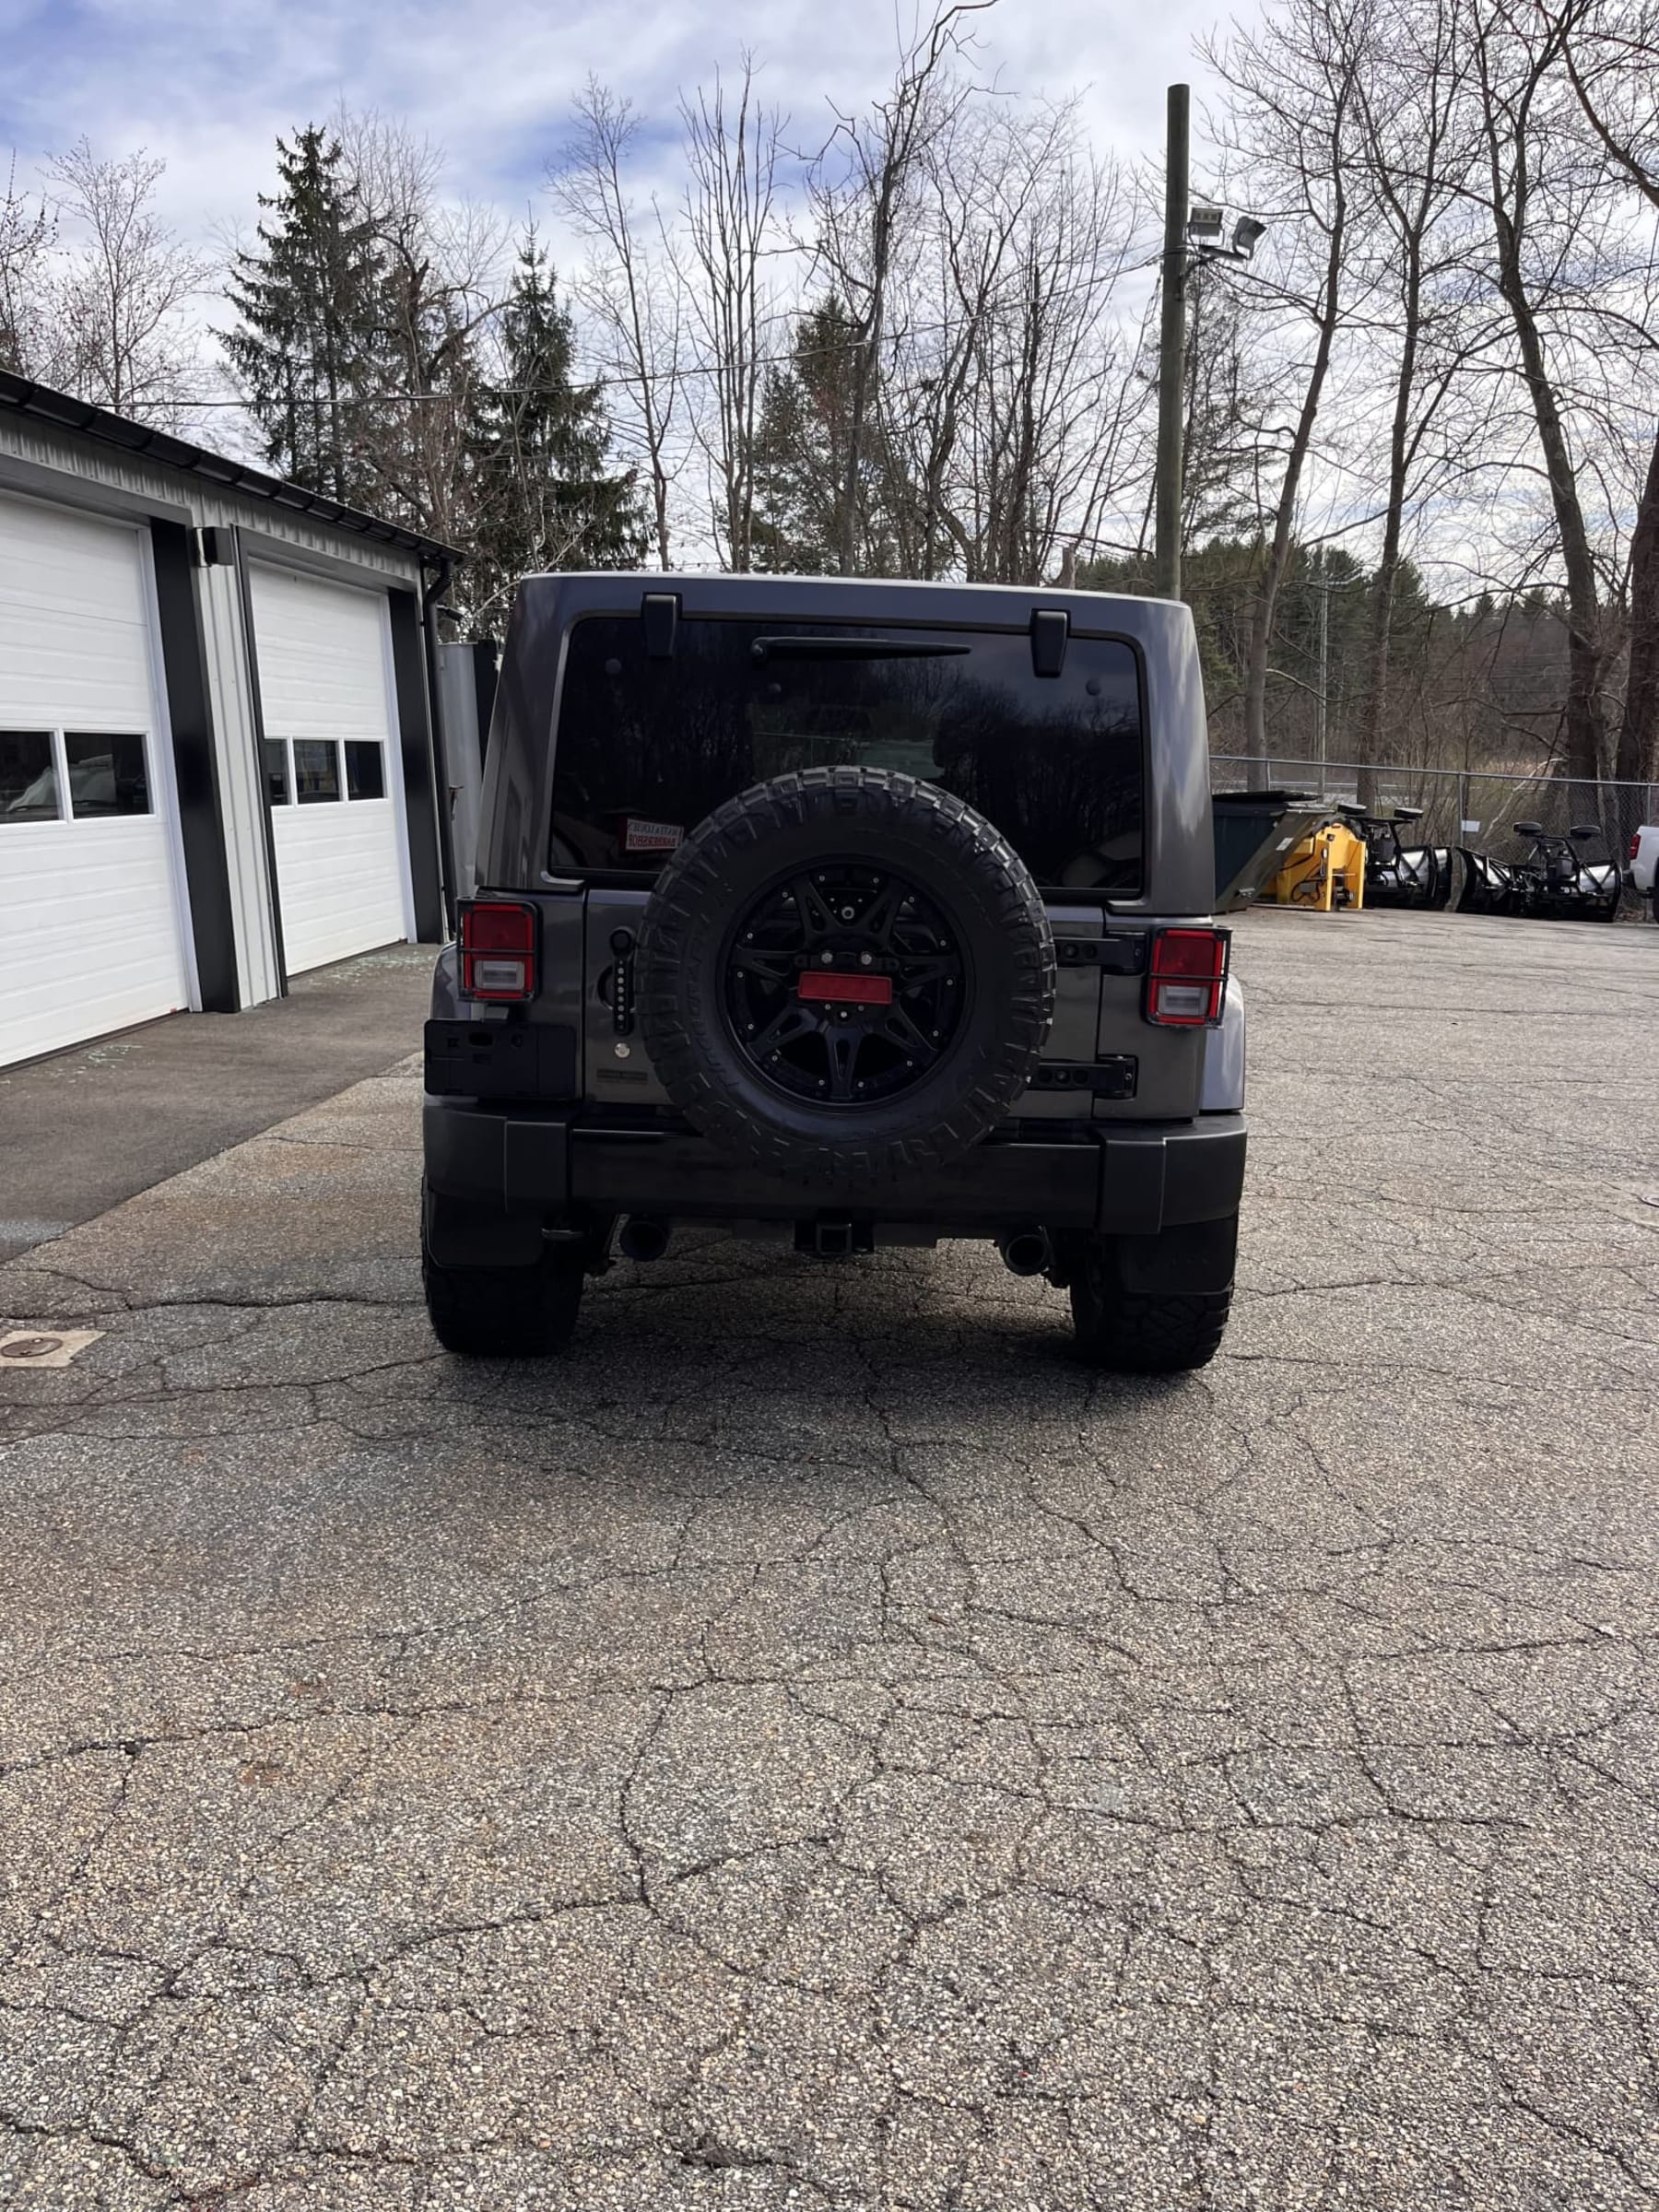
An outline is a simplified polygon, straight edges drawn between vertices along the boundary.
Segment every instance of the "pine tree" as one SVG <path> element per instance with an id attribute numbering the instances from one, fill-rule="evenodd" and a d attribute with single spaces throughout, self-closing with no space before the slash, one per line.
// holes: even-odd
<path id="1" fill-rule="evenodd" d="M 841 515 L 852 433 L 856 335 L 843 301 L 831 293 L 797 317 L 790 363 L 768 371 L 756 441 L 756 565 L 775 573 L 839 573 L 841 561 Z M 877 418 L 863 425 L 855 536 L 858 573 L 875 575 L 900 573 L 894 504 L 910 497 L 901 470 L 889 454 Z"/>
<path id="2" fill-rule="evenodd" d="M 469 441 L 476 513 L 475 539 L 459 583 L 479 629 L 500 627 L 518 578 L 528 571 L 640 566 L 646 556 L 645 519 L 629 474 L 606 474 L 609 433 L 597 384 L 574 383 L 571 317 L 558 302 L 552 272 L 531 228 L 521 245 L 512 288 L 500 315 L 500 381 L 480 384 Z"/>
<path id="3" fill-rule="evenodd" d="M 259 251 L 239 253 L 229 289 L 241 324 L 223 340 L 229 364 L 262 434 L 269 465 L 290 480 L 347 503 L 364 504 L 372 486 L 358 424 L 363 402 L 377 389 L 376 346 L 380 275 L 367 224 L 353 205 L 341 175 L 342 149 L 321 127 L 311 124 L 297 134 L 291 145 L 277 139 L 278 191 L 259 200 L 273 219 L 258 226 Z"/>

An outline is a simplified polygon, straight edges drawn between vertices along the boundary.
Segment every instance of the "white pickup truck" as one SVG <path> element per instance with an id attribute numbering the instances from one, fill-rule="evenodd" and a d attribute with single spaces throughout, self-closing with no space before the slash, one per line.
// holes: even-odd
<path id="1" fill-rule="evenodd" d="M 1631 839 L 1627 880 L 1639 894 L 1650 902 L 1655 922 L 1659 922 L 1659 823 L 1638 828 Z"/>

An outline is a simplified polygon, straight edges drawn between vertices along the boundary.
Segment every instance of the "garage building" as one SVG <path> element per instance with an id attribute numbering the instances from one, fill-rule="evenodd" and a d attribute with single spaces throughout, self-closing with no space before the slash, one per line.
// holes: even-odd
<path id="1" fill-rule="evenodd" d="M 0 371 L 0 1065 L 12 1064 L 185 1007 L 229 1012 L 283 994 L 291 975 L 391 942 L 442 936 L 452 878 L 441 735 L 435 726 L 436 613 L 455 557 L 441 545 L 154 430 Z"/>

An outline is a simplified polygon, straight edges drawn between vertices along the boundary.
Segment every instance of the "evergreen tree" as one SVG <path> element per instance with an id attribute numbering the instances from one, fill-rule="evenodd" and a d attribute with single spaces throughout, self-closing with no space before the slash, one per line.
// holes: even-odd
<path id="1" fill-rule="evenodd" d="M 499 629 L 518 578 L 528 571 L 640 566 L 646 557 L 646 528 L 632 474 L 606 473 L 609 434 L 597 384 L 573 382 L 573 334 L 571 317 L 557 300 L 553 275 L 531 229 L 521 245 L 511 290 L 500 314 L 500 381 L 479 384 L 469 440 L 476 520 L 474 541 L 459 583 L 478 629 Z"/>
<path id="2" fill-rule="evenodd" d="M 813 574 L 840 572 L 848 456 L 851 448 L 856 334 L 843 301 L 831 293 L 797 317 L 790 364 L 768 370 L 756 440 L 756 565 L 774 572 Z M 854 532 L 860 574 L 885 575 L 903 572 L 896 541 L 895 507 L 911 497 L 902 471 L 888 453 L 874 409 L 863 430 Z"/>
<path id="3" fill-rule="evenodd" d="M 259 200 L 272 219 L 259 224 L 257 252 L 239 253 L 228 290 L 240 322 L 223 344 L 250 412 L 261 427 L 265 456 L 278 474 L 346 503 L 364 504 L 371 496 L 372 473 L 363 448 L 367 400 L 379 386 L 376 366 L 380 276 L 368 224 L 353 204 L 341 173 L 342 148 L 313 124 L 300 131 L 290 145 L 277 139 L 278 191 Z"/>

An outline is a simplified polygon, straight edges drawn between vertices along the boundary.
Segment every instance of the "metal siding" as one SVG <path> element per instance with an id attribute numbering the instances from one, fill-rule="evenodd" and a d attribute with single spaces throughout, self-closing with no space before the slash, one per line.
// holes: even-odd
<path id="1" fill-rule="evenodd" d="M 159 663 L 164 677 L 162 706 L 171 736 L 171 760 L 194 959 L 194 1006 L 212 1012 L 234 1012 L 241 1002 L 237 989 L 235 932 L 207 678 L 201 606 L 195 586 L 188 526 L 156 518 L 149 524 L 150 568 L 157 608 Z"/>
<path id="2" fill-rule="evenodd" d="M 265 735 L 268 739 L 372 739 L 382 746 L 388 796 L 381 800 L 277 806 L 273 811 L 284 943 L 290 974 L 409 935 L 397 797 L 399 760 L 389 692 L 384 600 L 378 594 L 254 564 L 250 578 Z"/>
<path id="3" fill-rule="evenodd" d="M 98 485 L 171 510 L 185 504 L 200 526 L 235 526 L 279 537 L 299 548 L 348 560 L 402 584 L 419 585 L 420 571 L 416 556 L 343 529 L 326 526 L 278 504 L 240 496 L 215 487 L 208 478 L 161 467 L 98 445 L 59 434 L 8 411 L 0 411 L 0 453 L 65 473 L 86 484 Z"/>
<path id="4" fill-rule="evenodd" d="M 232 568 L 218 567 L 197 571 L 234 922 L 239 996 L 245 1006 L 278 996 L 281 983 L 271 922 L 272 894 L 264 834 L 253 713 L 237 579 Z"/>
<path id="5" fill-rule="evenodd" d="M 35 502 L 0 498 L 0 727 L 145 734 L 151 814 L 124 818 L 0 825 L 0 1065 L 26 1058 L 185 1006 L 190 992 L 175 876 L 171 775 L 158 712 L 147 576 L 137 526 L 102 522 Z"/>

